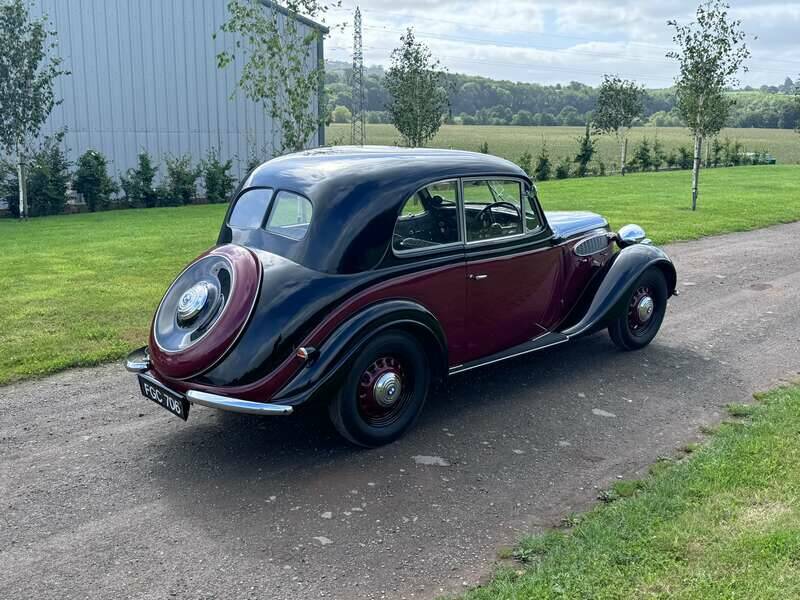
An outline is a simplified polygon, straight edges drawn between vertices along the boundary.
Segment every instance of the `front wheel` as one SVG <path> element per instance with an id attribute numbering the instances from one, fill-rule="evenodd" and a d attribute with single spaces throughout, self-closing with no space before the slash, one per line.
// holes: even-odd
<path id="1" fill-rule="evenodd" d="M 665 314 L 668 294 L 666 280 L 659 268 L 650 268 L 638 278 L 628 293 L 625 312 L 608 326 L 609 333 L 612 340 L 618 347 L 624 350 L 636 350 L 644 347 L 652 341 L 660 328 Z"/>
<path id="2" fill-rule="evenodd" d="M 398 438 L 414 424 L 421 411 L 427 396 L 430 380 L 430 368 L 424 349 L 414 336 L 402 331 L 393 331 L 378 335 L 365 346 L 353 362 L 349 372 L 336 396 L 329 405 L 329 413 L 333 424 L 339 433 L 350 442 L 365 447 L 375 447 L 390 443 Z"/>

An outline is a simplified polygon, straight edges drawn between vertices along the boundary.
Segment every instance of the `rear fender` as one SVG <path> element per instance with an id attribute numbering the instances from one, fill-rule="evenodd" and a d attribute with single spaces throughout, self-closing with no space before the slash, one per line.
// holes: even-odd
<path id="1" fill-rule="evenodd" d="M 625 298 L 635 282 L 647 269 L 654 267 L 662 270 L 667 283 L 668 297 L 675 294 L 677 277 L 674 265 L 665 252 L 658 247 L 647 244 L 636 244 L 622 249 L 614 256 L 603 277 L 586 312 L 579 321 L 561 332 L 569 337 L 574 337 L 591 333 L 604 327 L 612 320 L 620 316 L 625 311 Z"/>
<path id="2" fill-rule="evenodd" d="M 336 329 L 321 346 L 312 353 L 308 364 L 274 397 L 273 401 L 294 405 L 302 403 L 323 389 L 339 384 L 344 377 L 353 358 L 373 336 L 387 329 L 403 329 L 414 335 L 420 340 L 429 356 L 435 376 L 442 377 L 447 371 L 447 342 L 439 322 L 433 314 L 420 304 L 409 300 L 388 300 L 368 306 Z"/>

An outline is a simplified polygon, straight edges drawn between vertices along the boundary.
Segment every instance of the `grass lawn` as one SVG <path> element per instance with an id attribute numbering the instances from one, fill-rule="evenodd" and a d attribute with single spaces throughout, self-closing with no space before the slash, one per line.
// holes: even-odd
<path id="1" fill-rule="evenodd" d="M 800 597 L 800 473 L 800 387 L 777 389 L 763 396 L 761 406 L 731 406 L 731 413 L 740 417 L 751 413 L 752 418 L 723 423 L 708 445 L 687 447 L 693 456 L 677 463 L 659 462 L 651 469 L 652 474 L 644 480 L 619 482 L 605 497 L 611 504 L 601 504 L 586 515 L 572 519 L 574 526 L 523 540 L 514 551 L 519 566 L 501 569 L 487 586 L 467 592 L 463 600 L 588 598 L 779 599 Z"/>
<path id="2" fill-rule="evenodd" d="M 577 138 L 584 133 L 584 127 L 476 126 L 444 125 L 429 145 L 433 146 L 477 151 L 483 142 L 487 142 L 491 153 L 515 161 L 526 149 L 536 157 L 545 139 L 552 159 L 555 163 L 562 157 L 574 158 L 577 148 Z M 792 130 L 778 129 L 738 129 L 728 128 L 721 132 L 720 139 L 729 138 L 739 140 L 747 151 L 767 151 L 773 154 L 780 164 L 800 164 L 800 136 Z M 640 127 L 632 129 L 629 142 L 629 158 L 639 140 L 646 136 L 651 142 L 656 134 L 667 152 L 684 144 L 690 151 L 693 147 L 689 130 L 680 127 L 666 128 Z M 392 145 L 399 142 L 400 136 L 394 127 L 388 124 L 368 124 L 366 129 L 367 143 Z M 598 156 L 610 167 L 619 163 L 619 153 L 613 136 L 598 136 L 597 143 Z M 326 130 L 327 143 L 349 143 L 351 124 L 331 124 Z"/>
<path id="3" fill-rule="evenodd" d="M 0 384 L 80 365 L 90 365 L 122 357 L 127 351 L 146 342 L 149 322 L 164 291 L 182 267 L 215 242 L 225 205 L 202 206 L 124 211 L 39 218 L 22 223 L 6 219 L 0 220 L 0 287 L 5 293 L 6 303 L 0 326 Z M 690 212 L 690 172 L 635 174 L 631 176 L 545 182 L 540 185 L 541 200 L 546 209 L 589 209 L 606 215 L 615 227 L 631 221 L 641 224 L 656 243 L 753 228 L 800 219 L 800 167 L 780 166 L 744 167 L 703 171 L 699 212 Z"/>

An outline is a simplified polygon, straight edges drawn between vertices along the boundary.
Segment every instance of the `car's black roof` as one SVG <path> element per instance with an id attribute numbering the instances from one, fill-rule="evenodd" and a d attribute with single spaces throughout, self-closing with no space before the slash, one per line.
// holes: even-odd
<path id="1" fill-rule="evenodd" d="M 373 146 L 339 146 L 315 149 L 274 158 L 255 169 L 243 183 L 242 188 L 263 187 L 296 192 L 308 197 L 313 205 L 313 217 L 306 237 L 300 241 L 285 240 L 258 230 L 232 230 L 225 224 L 219 241 L 231 241 L 275 252 L 316 270 L 334 273 L 353 272 L 374 266 L 389 246 L 396 218 L 404 201 L 420 188 L 433 182 L 456 177 L 475 176 L 513 177 L 527 179 L 525 172 L 512 162 L 490 155 L 459 150 Z"/>

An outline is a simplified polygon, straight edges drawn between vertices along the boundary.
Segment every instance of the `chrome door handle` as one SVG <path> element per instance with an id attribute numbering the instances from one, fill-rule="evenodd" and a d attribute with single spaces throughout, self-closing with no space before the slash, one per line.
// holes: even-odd
<path id="1" fill-rule="evenodd" d="M 488 274 L 470 274 L 468 279 L 477 280 L 483 280 L 488 278 Z"/>

